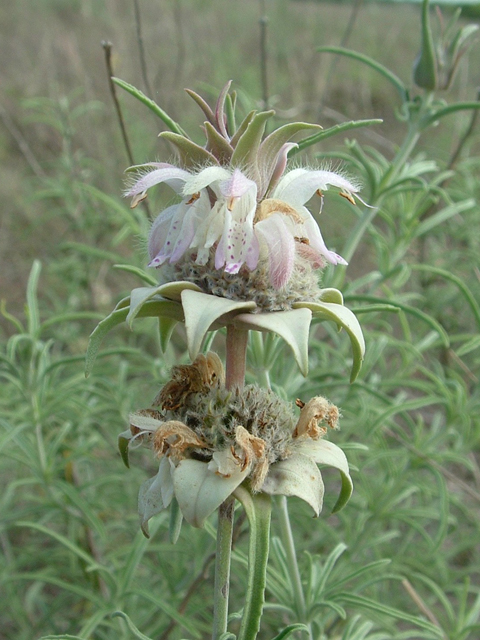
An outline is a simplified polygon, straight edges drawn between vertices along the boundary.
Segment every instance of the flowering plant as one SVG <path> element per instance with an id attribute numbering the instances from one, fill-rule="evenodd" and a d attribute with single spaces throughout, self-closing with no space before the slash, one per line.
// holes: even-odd
<path id="1" fill-rule="evenodd" d="M 308 503 L 317 517 L 322 510 L 324 488 L 318 463 L 339 469 L 343 483 L 334 511 L 345 506 L 353 487 L 345 453 L 323 437 L 338 426 L 339 410 L 320 395 L 306 402 L 296 399 L 297 408 L 256 384 L 245 386 L 246 353 L 249 331 L 274 332 L 286 340 L 303 375 L 308 373 L 308 338 L 311 319 L 332 320 L 349 334 L 353 350 L 352 381 L 360 369 L 365 347 L 361 328 L 354 314 L 345 307 L 339 290 L 319 287 L 319 271 L 327 265 L 347 265 L 345 259 L 327 247 L 315 217 L 306 205 L 315 196 L 319 197 L 318 214 L 322 212 L 325 191 L 333 187 L 354 206 L 358 197 L 358 185 L 341 173 L 323 168 L 287 168 L 287 154 L 318 140 L 320 126 L 301 122 L 282 126 L 265 137 L 265 128 L 274 111 L 250 112 L 237 128 L 235 121 L 235 94 L 229 94 L 230 82 L 221 93 L 214 110 L 194 91 L 187 91 L 204 111 L 206 143 L 203 147 L 192 141 L 179 126 L 166 119 L 172 131 L 159 134 L 177 149 L 180 165 L 158 162 L 130 167 L 130 183 L 124 195 L 132 198 L 132 208 L 146 198 L 149 188 L 165 182 L 175 193 L 178 200 L 161 212 L 152 224 L 148 240 L 149 266 L 158 269 L 159 285 L 145 277 L 149 286 L 134 289 L 93 332 L 87 356 L 87 371 L 92 367 L 100 342 L 107 331 L 125 319 L 130 325 L 137 316 L 159 317 L 161 345 L 165 349 L 176 322 L 184 322 L 192 364 L 174 366 L 171 379 L 161 390 L 150 406 L 130 415 L 129 428 L 119 435 L 120 452 L 128 467 L 130 450 L 137 445 L 148 445 L 160 461 L 158 473 L 141 486 L 138 505 L 142 530 L 148 537 L 148 521 L 170 505 L 174 540 L 184 519 L 193 526 L 202 527 L 213 511 L 219 508 L 215 586 L 214 639 L 227 633 L 228 590 L 234 498 L 243 504 L 250 522 L 250 547 L 248 588 L 239 639 L 256 638 L 263 606 L 272 494 L 282 496 L 279 506 L 283 513 L 284 528 L 289 528 L 285 496 L 296 496 Z M 225 370 L 217 353 L 200 353 L 207 331 L 227 327 Z M 297 144 L 291 137 L 309 128 L 316 133 Z"/>

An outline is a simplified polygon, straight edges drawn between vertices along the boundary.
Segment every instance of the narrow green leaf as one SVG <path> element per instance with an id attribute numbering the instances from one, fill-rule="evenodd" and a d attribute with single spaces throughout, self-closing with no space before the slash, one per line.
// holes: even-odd
<path id="1" fill-rule="evenodd" d="M 444 269 L 428 265 L 421 265 L 417 264 L 410 267 L 413 270 L 422 271 L 435 274 L 441 276 L 441 277 L 454 283 L 459 289 L 464 296 L 474 315 L 479 330 L 480 332 L 480 306 L 474 296 L 461 278 Z"/>
<path id="2" fill-rule="evenodd" d="M 298 147 L 293 149 L 288 156 L 293 156 L 307 148 L 315 144 L 332 136 L 355 129 L 367 126 L 371 126 L 376 124 L 380 124 L 384 121 L 381 119 L 364 119 L 366 120 L 351 121 L 338 124 L 325 130 L 323 130 L 298 142 Z"/>
<path id="3" fill-rule="evenodd" d="M 420 237 L 425 234 L 428 233 L 436 227 L 452 217 L 458 214 L 473 208 L 476 204 L 475 199 L 471 198 L 463 201 L 453 203 L 422 221 L 415 230 L 415 237 Z"/>
<path id="4" fill-rule="evenodd" d="M 177 123 L 151 99 L 147 97 L 144 93 L 130 84 L 116 77 L 112 77 L 113 82 L 126 91 L 145 105 L 156 115 L 174 132 L 183 136 L 187 136 L 185 132 L 178 123 Z"/>
<path id="5" fill-rule="evenodd" d="M 349 295 L 348 300 L 356 300 L 375 303 L 380 302 L 385 302 L 392 306 L 396 307 L 407 313 L 412 315 L 420 319 L 426 323 L 437 332 L 443 345 L 447 348 L 450 344 L 449 336 L 441 325 L 431 316 L 414 307 L 401 303 L 391 299 L 383 299 L 375 296 L 363 295 Z"/>
<path id="6" fill-rule="evenodd" d="M 67 634 L 63 634 L 59 635 L 51 635 L 43 636 L 38 640 L 87 640 L 89 639 L 84 636 L 75 636 Z"/>
<path id="7" fill-rule="evenodd" d="M 133 623 L 127 614 L 121 611 L 117 611 L 112 614 L 112 618 L 119 617 L 123 618 L 126 623 L 129 630 L 133 635 L 133 636 L 139 640 L 153 640 L 138 630 L 138 629 Z"/>
<path id="8" fill-rule="evenodd" d="M 430 116 L 423 121 L 424 127 L 425 128 L 429 127 L 430 125 L 444 117 L 444 116 L 464 110 L 480 109 L 480 102 L 457 102 L 446 107 L 439 109 Z"/>
<path id="9" fill-rule="evenodd" d="M 199 167 L 197 166 L 206 164 L 213 165 L 217 165 L 218 162 L 212 154 L 204 148 L 185 137 L 176 133 L 168 132 L 163 132 L 159 134 L 159 137 L 167 140 L 175 146 L 179 154 L 180 160 L 184 168 L 189 169 Z"/>
<path id="10" fill-rule="evenodd" d="M 408 92 L 404 84 L 398 76 L 397 76 L 387 68 L 368 56 L 342 47 L 334 46 L 325 46 L 316 49 L 319 53 L 326 52 L 349 57 L 365 64 L 385 77 L 398 91 L 403 102 L 408 101 Z"/>
<path id="11" fill-rule="evenodd" d="M 365 597 L 350 593 L 337 594 L 337 599 L 356 607 L 372 611 L 389 616 L 389 617 L 413 624 L 420 628 L 428 631 L 432 633 L 437 637 L 441 639 L 445 638 L 444 631 L 438 627 L 420 617 L 414 616 L 389 606 Z"/>
<path id="12" fill-rule="evenodd" d="M 151 286 L 159 285 L 157 279 L 142 269 L 133 265 L 123 264 L 113 264 L 112 268 L 119 271 L 123 271 L 137 276 L 146 283 Z"/>
<path id="13" fill-rule="evenodd" d="M 279 634 L 275 636 L 272 640 L 284 640 L 294 633 L 296 631 L 305 631 L 307 634 L 310 631 L 308 627 L 302 623 L 295 623 L 284 628 Z"/>
<path id="14" fill-rule="evenodd" d="M 40 317 L 38 305 L 38 300 L 37 296 L 38 292 L 38 283 L 41 270 L 41 264 L 39 260 L 34 260 L 30 273 L 27 285 L 26 297 L 27 305 L 28 329 L 28 334 L 33 337 L 37 335 L 40 328 Z"/>
<path id="15" fill-rule="evenodd" d="M 236 131 L 235 105 L 235 100 L 230 93 L 226 97 L 225 108 L 227 123 L 227 129 L 231 137 Z"/>

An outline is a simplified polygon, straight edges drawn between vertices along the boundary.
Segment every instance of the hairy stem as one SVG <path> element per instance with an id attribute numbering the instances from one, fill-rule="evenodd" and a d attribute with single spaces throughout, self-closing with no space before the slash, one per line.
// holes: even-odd
<path id="1" fill-rule="evenodd" d="M 248 563 L 248 577 L 247 590 L 243 615 L 237 640 L 255 640 L 258 634 L 263 609 L 270 536 L 271 502 L 271 497 L 263 493 L 253 494 L 246 487 L 241 485 L 234 492 L 235 497 L 241 502 L 247 514 L 250 527 L 250 533 Z"/>
<path id="2" fill-rule="evenodd" d="M 230 576 L 231 555 L 234 512 L 234 497 L 229 497 L 219 508 L 215 570 L 214 601 L 214 618 L 212 639 L 216 640 L 227 631 L 229 586 Z M 235 388 L 240 389 L 244 387 L 246 364 L 246 354 L 248 339 L 248 331 L 236 329 L 233 325 L 227 325 L 226 357 L 226 388 L 231 389 Z"/>
<path id="3" fill-rule="evenodd" d="M 227 630 L 229 589 L 232 540 L 234 508 L 234 497 L 229 497 L 226 501 L 221 504 L 219 508 L 217 535 L 214 593 L 214 617 L 212 639 L 217 640 Z"/>

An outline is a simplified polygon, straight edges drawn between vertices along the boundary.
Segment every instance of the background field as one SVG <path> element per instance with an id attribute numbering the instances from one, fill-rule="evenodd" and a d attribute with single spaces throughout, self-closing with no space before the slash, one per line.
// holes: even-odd
<path id="1" fill-rule="evenodd" d="M 149 93 L 181 125 L 201 141 L 200 113 L 182 89 L 190 86 L 211 101 L 225 82 L 232 78 L 243 110 L 262 107 L 259 18 L 267 12 L 268 103 L 277 110 L 276 125 L 293 119 L 319 122 L 325 127 L 350 119 L 383 118 L 384 123 L 330 139 L 312 150 L 304 162 L 340 165 L 363 180 L 366 202 L 373 198 L 368 170 L 382 176 L 406 134 L 397 93 L 381 76 L 357 62 L 316 52 L 316 47 L 343 43 L 382 62 L 411 86 L 412 65 L 419 47 L 419 7 L 359 2 L 353 23 L 351 4 L 288 1 L 144 0 L 139 3 L 148 88 L 142 71 L 134 3 L 126 0 L 17 0 L 0 6 L 0 80 L 1 299 L 0 476 L 5 488 L 1 495 L 2 600 L 0 639 L 33 640 L 48 634 L 72 634 L 96 640 L 136 637 L 113 611 L 122 610 L 151 638 L 200 638 L 209 636 L 214 518 L 205 532 L 185 527 L 175 548 L 168 543 L 168 518 L 158 517 L 156 535 L 146 542 L 138 532 L 136 497 L 140 483 L 155 472 L 151 459 L 138 453 L 130 471 L 123 468 L 116 448 L 116 435 L 124 429 L 129 411 L 148 405 L 176 361 L 186 358 L 184 337 L 179 328 L 165 356 L 160 353 L 154 322 L 139 320 L 133 333 L 121 327 L 107 339 L 93 375 L 85 381 L 82 365 L 88 336 L 95 325 L 139 280 L 113 267 L 117 263 L 145 266 L 144 239 L 150 225 L 146 208 L 131 210 L 121 197 L 123 172 L 128 162 L 108 86 L 102 41 L 111 41 L 115 74 Z M 326 270 L 324 284 L 341 286 L 349 306 L 357 310 L 367 338 L 367 357 L 359 382 L 347 385 L 351 351 L 346 337 L 323 324 L 312 335 L 310 377 L 306 380 L 277 361 L 272 374 L 276 390 L 291 399 L 323 393 L 343 409 L 342 432 L 335 436 L 351 460 L 356 491 L 349 506 L 337 516 L 327 516 L 334 500 L 335 476 L 326 476 L 331 488 L 323 518 L 313 522 L 304 504 L 290 501 L 300 563 L 318 598 L 314 616 L 327 639 L 441 638 L 473 640 L 479 636 L 480 440 L 478 264 L 480 135 L 468 112 L 459 112 L 426 131 L 409 159 L 404 182 L 382 200 L 380 212 L 361 237 L 346 275 Z M 164 125 L 131 97 L 118 90 L 135 163 L 174 157 L 157 136 Z M 340 254 L 359 215 L 348 203 L 332 194 L 322 217 L 322 232 Z M 281 542 L 274 542 L 263 639 L 275 636 L 275 607 L 291 598 L 288 576 L 283 575 Z M 449 102 L 475 99 L 480 80 L 477 45 L 462 60 L 451 92 L 437 96 Z M 238 530 L 232 590 L 232 612 L 241 609 L 247 534 L 244 524 Z M 148 202 L 153 215 L 170 197 L 161 189 Z M 294 614 L 281 609 L 284 624 L 298 621 Z M 221 351 L 224 338 L 220 334 L 213 345 Z M 373 312 L 370 304 L 389 303 Z M 444 173 L 454 158 L 452 174 Z"/>

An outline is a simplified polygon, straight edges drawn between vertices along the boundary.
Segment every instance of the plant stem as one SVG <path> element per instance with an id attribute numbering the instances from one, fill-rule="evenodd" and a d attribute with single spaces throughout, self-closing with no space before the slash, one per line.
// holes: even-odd
<path id="1" fill-rule="evenodd" d="M 242 389 L 244 384 L 246 365 L 246 352 L 248 340 L 248 330 L 238 329 L 231 325 L 227 325 L 226 356 L 226 385 L 227 389 L 237 388 Z"/>
<path id="2" fill-rule="evenodd" d="M 306 603 L 297 560 L 294 541 L 289 517 L 286 496 L 279 496 L 278 501 L 278 511 L 276 511 L 281 540 L 285 549 L 287 564 L 289 568 L 294 593 L 295 607 L 300 620 L 309 627 L 309 639 L 313 640 L 313 636 L 310 622 L 307 621 L 307 612 Z"/>
<path id="3" fill-rule="evenodd" d="M 216 640 L 227 631 L 229 586 L 230 574 L 232 538 L 234 511 L 234 498 L 230 497 L 219 506 L 215 570 L 214 597 L 214 615 L 212 639 Z M 238 329 L 228 324 L 227 329 L 226 354 L 226 388 L 231 389 L 242 389 L 244 384 L 246 365 L 246 354 L 248 339 L 248 331 Z"/>
<path id="4" fill-rule="evenodd" d="M 249 520 L 250 530 L 248 565 L 248 577 L 247 590 L 243 615 L 237 640 L 255 640 L 260 627 L 260 621 L 263 609 L 270 536 L 271 497 L 263 493 L 254 494 L 247 488 L 241 485 L 235 490 L 234 495 L 242 504 Z"/>
<path id="5" fill-rule="evenodd" d="M 234 498 L 230 497 L 219 506 L 216 552 L 215 576 L 214 591 L 214 617 L 212 639 L 216 640 L 227 630 L 228 614 L 228 606 L 230 575 L 231 554 L 234 510 Z"/>

